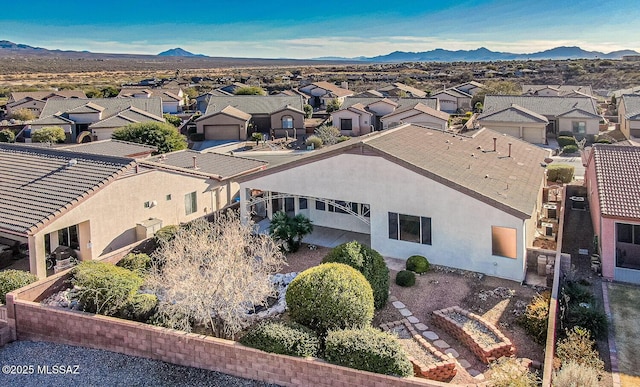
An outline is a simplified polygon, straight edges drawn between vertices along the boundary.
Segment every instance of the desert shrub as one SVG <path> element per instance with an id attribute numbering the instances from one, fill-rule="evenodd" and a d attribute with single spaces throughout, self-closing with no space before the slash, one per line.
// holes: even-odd
<path id="1" fill-rule="evenodd" d="M 370 285 L 364 276 L 355 269 L 345 264 L 333 263 L 326 263 L 306 270 L 299 274 L 289 285 L 286 292 L 286 300 L 291 318 L 295 321 L 308 327 L 322 334 L 331 329 L 341 329 L 347 327 L 362 327 L 370 324 L 374 311 L 374 303 L 373 292 Z"/>
<path id="2" fill-rule="evenodd" d="M 129 253 L 122 258 L 116 265 L 143 275 L 148 272 L 151 266 L 152 261 L 149 255 L 142 253 L 137 254 L 133 253 Z"/>
<path id="3" fill-rule="evenodd" d="M 389 271 L 383 257 L 375 250 L 356 241 L 352 241 L 340 245 L 332 249 L 323 259 L 322 263 L 329 263 L 333 262 L 347 264 L 362 273 L 370 284 L 373 291 L 374 301 L 374 305 L 376 309 L 381 309 L 386 305 L 389 293 Z"/>
<path id="4" fill-rule="evenodd" d="M 570 136 L 558 136 L 557 139 L 558 145 L 562 148 L 566 147 L 564 146 L 572 145 L 576 146 L 577 145 L 574 137 L 572 135 Z"/>
<path id="5" fill-rule="evenodd" d="M 574 303 L 593 303 L 595 300 L 593 293 L 586 287 L 581 285 L 576 282 L 569 281 L 563 286 L 562 291 L 564 295 L 569 297 L 569 302 Z"/>
<path id="6" fill-rule="evenodd" d="M 205 137 L 204 133 L 193 133 L 189 135 L 189 137 L 190 141 L 194 142 L 198 142 L 205 141 Z"/>
<path id="7" fill-rule="evenodd" d="M 390 375 L 395 375 L 403 377 L 413 376 L 413 367 L 397 338 L 391 334 L 380 331 L 372 327 L 360 329 L 352 329 L 332 331 L 327 335 L 325 346 L 325 359 L 331 363 L 356 369 Z"/>
<path id="8" fill-rule="evenodd" d="M 572 154 L 578 152 L 578 147 L 575 145 L 567 145 L 562 148 L 562 153 L 565 154 Z"/>
<path id="9" fill-rule="evenodd" d="M 28 272 L 19 270 L 7 270 L 3 271 L 0 271 L 0 302 L 6 305 L 6 294 L 10 292 L 25 286 L 34 282 L 38 280 L 36 276 Z"/>
<path id="10" fill-rule="evenodd" d="M 175 236 L 180 226 L 174 225 L 169 225 L 161 228 L 155 233 L 154 238 L 157 244 L 160 245 L 170 242 Z"/>
<path id="11" fill-rule="evenodd" d="M 263 134 L 259 132 L 255 132 L 251 134 L 251 139 L 257 143 L 258 143 L 263 140 Z"/>
<path id="12" fill-rule="evenodd" d="M 173 125 L 174 127 L 178 127 L 181 125 L 182 121 L 183 120 L 179 117 L 175 115 L 170 115 L 172 114 L 165 113 L 164 115 L 163 113 L 163 118 L 169 123 Z"/>
<path id="13" fill-rule="evenodd" d="M 352 137 L 344 135 L 339 137 L 338 138 L 337 142 L 343 142 L 348 140 Z"/>
<path id="14" fill-rule="evenodd" d="M 596 338 L 602 338 L 606 336 L 608 331 L 608 321 L 605 313 L 595 304 L 586 304 L 570 303 L 567 313 L 565 317 L 569 326 L 577 326 L 585 328 Z"/>
<path id="15" fill-rule="evenodd" d="M 314 132 L 314 134 L 321 139 L 324 145 L 332 145 L 337 143 L 339 138 L 341 135 L 340 129 L 334 126 L 328 126 L 324 125 L 317 128 Z"/>
<path id="16" fill-rule="evenodd" d="M 403 270 L 397 273 L 395 281 L 397 285 L 404 287 L 410 287 L 414 285 L 415 285 L 415 280 L 416 280 L 414 272 L 407 270 Z"/>
<path id="17" fill-rule="evenodd" d="M 91 261 L 85 261 L 76 266 L 73 271 L 72 284 L 79 287 L 79 301 L 85 311 L 95 313 L 107 315 L 117 315 L 121 310 L 137 292 L 143 282 L 141 277 L 137 274 L 129 270 L 107 263 Z"/>
<path id="18" fill-rule="evenodd" d="M 14 111 L 12 113 L 9 117 L 16 120 L 23 121 L 27 121 L 34 120 L 37 118 L 34 112 L 31 110 L 25 108 L 21 108 Z"/>
<path id="19" fill-rule="evenodd" d="M 15 142 L 15 136 L 14 132 L 8 129 L 3 129 L 5 130 L 0 130 L 0 142 L 11 143 Z"/>
<path id="20" fill-rule="evenodd" d="M 536 375 L 528 371 L 528 369 L 518 362 L 516 358 L 507 357 L 503 357 L 490 364 L 490 385 L 493 387 L 537 387 L 538 383 Z"/>
<path id="21" fill-rule="evenodd" d="M 598 136 L 596 141 L 595 142 L 595 143 L 604 144 L 610 144 L 612 143 L 611 139 L 606 137 Z"/>
<path id="22" fill-rule="evenodd" d="M 593 369 L 600 373 L 604 370 L 604 362 L 600 359 L 598 351 L 595 348 L 595 341 L 591 338 L 588 329 L 577 326 L 567 332 L 567 337 L 559 341 L 556 348 L 556 355 L 561 361 L 563 365 L 573 362 Z"/>
<path id="23" fill-rule="evenodd" d="M 138 293 L 131 297 L 122 309 L 120 313 L 121 317 L 131 320 L 142 322 L 147 322 L 151 316 L 155 313 L 158 303 L 158 299 L 156 295 L 150 294 Z"/>
<path id="24" fill-rule="evenodd" d="M 240 340 L 241 344 L 268 352 L 293 356 L 304 357 L 318 357 L 318 353 L 320 346 L 320 341 L 316 333 L 310 329 L 294 322 L 263 322 L 254 327 L 244 336 Z"/>
<path id="25" fill-rule="evenodd" d="M 318 149 L 318 148 L 322 147 L 323 143 L 321 139 L 317 136 L 313 135 L 310 135 L 306 140 L 305 144 L 308 146 L 313 145 L 314 149 Z"/>
<path id="26" fill-rule="evenodd" d="M 157 153 L 165 153 L 185 149 L 187 148 L 187 143 L 185 137 L 179 133 L 176 127 L 168 123 L 164 122 L 147 121 L 145 122 L 132 123 L 115 130 L 112 134 L 113 139 L 149 145 L 153 146 L 157 148 Z"/>
<path id="27" fill-rule="evenodd" d="M 560 181 L 563 183 L 569 183 L 573 180 L 574 172 L 574 167 L 570 165 L 566 164 L 552 164 L 547 167 L 547 179 L 553 182 Z"/>
<path id="28" fill-rule="evenodd" d="M 420 274 L 427 272 L 430 268 L 430 264 L 426 258 L 422 256 L 417 255 L 413 255 L 407 259 L 406 264 L 406 269 L 414 272 Z"/>
<path id="29" fill-rule="evenodd" d="M 578 363 L 572 360 L 563 365 L 560 371 L 554 374 L 552 382 L 553 387 L 599 387 L 598 371 L 590 367 Z"/>
<path id="30" fill-rule="evenodd" d="M 528 335 L 532 337 L 535 341 L 543 345 L 546 339 L 549 312 L 550 294 L 548 291 L 541 294 L 537 294 L 527 306 L 525 312 L 518 320 L 519 324 L 524 328 Z"/>
<path id="31" fill-rule="evenodd" d="M 50 127 L 46 127 L 36 130 L 31 134 L 31 138 L 33 142 L 42 143 L 60 143 L 65 141 L 66 137 L 65 133 L 63 128 L 55 126 Z"/>

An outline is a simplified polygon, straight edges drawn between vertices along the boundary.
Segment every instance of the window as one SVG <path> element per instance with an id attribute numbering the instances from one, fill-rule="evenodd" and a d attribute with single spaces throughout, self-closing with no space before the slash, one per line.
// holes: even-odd
<path id="1" fill-rule="evenodd" d="M 316 199 L 315 204 L 316 210 L 321 211 L 325 211 L 326 206 L 325 203 L 325 202 L 317 200 Z"/>
<path id="2" fill-rule="evenodd" d="M 390 212 L 388 217 L 389 233 L 389 238 L 392 239 L 405 241 L 430 245 L 432 244 L 431 219 L 432 218 L 394 213 Z"/>
<path id="3" fill-rule="evenodd" d="M 340 129 L 343 130 L 352 130 L 352 119 L 346 119 L 342 118 L 341 120 L 340 118 Z"/>
<path id="4" fill-rule="evenodd" d="M 294 124 L 293 117 L 288 115 L 282 117 L 282 128 L 285 129 L 292 129 L 294 128 Z"/>
<path id="5" fill-rule="evenodd" d="M 573 121 L 572 124 L 572 129 L 573 133 L 580 134 L 585 134 L 586 132 L 586 122 L 582 121 Z"/>
<path id="6" fill-rule="evenodd" d="M 58 244 L 62 246 L 66 246 L 75 249 L 79 249 L 78 229 L 76 225 L 70 227 L 58 230 Z"/>
<path id="7" fill-rule="evenodd" d="M 625 243 L 634 244 L 640 245 L 640 225 L 636 225 L 620 223 L 616 223 L 617 233 L 617 241 L 621 243 Z"/>
<path id="8" fill-rule="evenodd" d="M 197 194 L 195 191 L 185 195 L 185 214 L 188 215 L 195 213 L 197 210 Z"/>
<path id="9" fill-rule="evenodd" d="M 517 229 L 511 228 L 492 226 L 492 255 L 517 259 Z"/>
<path id="10" fill-rule="evenodd" d="M 307 198 L 299 198 L 299 208 L 300 210 L 309 208 L 308 207 Z"/>

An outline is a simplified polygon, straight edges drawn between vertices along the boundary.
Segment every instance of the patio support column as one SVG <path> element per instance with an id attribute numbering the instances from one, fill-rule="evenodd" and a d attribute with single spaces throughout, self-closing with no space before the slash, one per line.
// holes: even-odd
<path id="1" fill-rule="evenodd" d="M 248 200 L 250 196 L 249 192 L 250 192 L 249 188 L 242 189 L 242 187 L 239 191 L 240 197 L 240 219 L 243 224 L 245 224 L 249 219 L 249 217 Z"/>
<path id="2" fill-rule="evenodd" d="M 300 197 L 298 196 L 294 196 L 294 215 L 298 215 L 300 211 L 299 204 Z"/>
<path id="3" fill-rule="evenodd" d="M 271 191 L 267 191 L 267 197 L 266 206 L 267 214 L 267 218 L 271 220 L 273 215 L 273 207 Z"/>
<path id="4" fill-rule="evenodd" d="M 57 231 L 56 231 L 49 233 L 50 247 L 50 251 L 53 252 L 56 248 L 60 246 L 59 235 Z"/>
<path id="5" fill-rule="evenodd" d="M 30 272 L 35 275 L 39 278 L 45 278 L 47 274 L 46 271 L 46 262 L 44 246 L 44 233 L 38 233 L 37 235 L 28 235 L 29 256 L 30 268 Z"/>
<path id="6" fill-rule="evenodd" d="M 93 248 L 91 240 L 91 235 L 90 222 L 86 220 L 85 222 L 78 224 L 78 236 L 80 248 L 80 256 L 79 258 L 83 261 L 93 260 Z"/>

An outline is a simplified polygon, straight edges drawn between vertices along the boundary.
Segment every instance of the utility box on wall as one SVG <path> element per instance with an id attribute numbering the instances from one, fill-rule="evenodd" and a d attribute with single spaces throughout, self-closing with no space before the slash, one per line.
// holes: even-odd
<path id="1" fill-rule="evenodd" d="M 162 226 L 162 220 L 155 218 L 151 218 L 141 222 L 136 225 L 136 237 L 138 241 L 140 241 L 154 236 L 154 235 Z"/>

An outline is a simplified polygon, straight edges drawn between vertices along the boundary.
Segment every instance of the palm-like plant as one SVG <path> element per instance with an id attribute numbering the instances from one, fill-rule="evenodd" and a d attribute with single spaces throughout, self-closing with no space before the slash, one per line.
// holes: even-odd
<path id="1" fill-rule="evenodd" d="M 312 222 L 308 218 L 301 214 L 299 214 L 294 217 L 289 217 L 284 211 L 279 211 L 272 215 L 271 223 L 269 227 L 269 233 L 275 240 L 285 242 L 284 248 L 286 251 L 293 252 L 297 251 L 300 247 L 301 241 L 305 235 L 310 234 L 313 230 Z"/>

